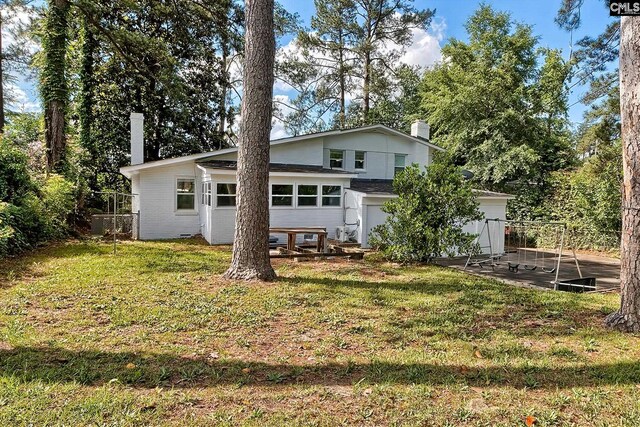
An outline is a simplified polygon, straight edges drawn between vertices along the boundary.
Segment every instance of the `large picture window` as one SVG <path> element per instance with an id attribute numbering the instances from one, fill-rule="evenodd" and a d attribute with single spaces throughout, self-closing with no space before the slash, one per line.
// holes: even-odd
<path id="1" fill-rule="evenodd" d="M 344 158 L 344 151 L 342 150 L 330 150 L 330 157 L 329 155 L 330 161 L 330 168 L 336 168 L 341 169 L 343 168 Z"/>
<path id="2" fill-rule="evenodd" d="M 337 207 L 341 206 L 341 202 L 342 190 L 341 186 L 326 185 L 322 185 L 322 206 L 326 206 Z"/>
<path id="3" fill-rule="evenodd" d="M 366 152 L 362 151 L 355 151 L 355 161 L 354 168 L 357 170 L 365 170 L 366 166 Z"/>
<path id="4" fill-rule="evenodd" d="M 195 210 L 196 197 L 195 192 L 195 179 L 191 178 L 178 178 L 176 188 L 176 204 L 177 210 Z"/>
<path id="5" fill-rule="evenodd" d="M 236 206 L 236 183 L 218 183 L 216 186 L 216 197 L 217 195 L 216 205 L 219 207 L 225 207 Z"/>
<path id="6" fill-rule="evenodd" d="M 318 185 L 298 185 L 297 190 L 297 202 L 298 206 L 317 206 L 318 192 Z"/>
<path id="7" fill-rule="evenodd" d="M 287 184 L 273 184 L 271 188 L 272 192 L 272 206 L 293 206 L 293 190 L 294 186 Z"/>

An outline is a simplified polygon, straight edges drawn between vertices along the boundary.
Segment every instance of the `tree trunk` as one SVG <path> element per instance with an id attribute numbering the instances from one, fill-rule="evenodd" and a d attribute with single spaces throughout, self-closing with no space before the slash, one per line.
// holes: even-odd
<path id="1" fill-rule="evenodd" d="M 268 239 L 269 235 L 269 145 L 272 113 L 272 98 L 274 78 L 275 42 L 273 17 L 274 11 L 274 0 L 246 0 L 245 5 L 246 20 L 245 39 L 245 52 L 243 76 L 243 95 L 241 107 L 242 120 L 238 153 L 237 184 L 237 204 L 232 264 L 225 274 L 225 278 L 249 280 L 271 280 L 275 278 L 275 273 L 270 263 Z"/>
<path id="2" fill-rule="evenodd" d="M 3 25 L 2 18 L 0 15 L 0 134 L 4 133 L 5 122 L 4 103 L 4 98 L 3 77 L 3 56 L 2 35 Z"/>
<path id="3" fill-rule="evenodd" d="M 363 124 L 368 124 L 369 115 L 370 107 L 370 96 L 371 74 L 371 54 L 367 46 L 367 50 L 365 53 L 364 67 L 363 90 Z"/>
<path id="4" fill-rule="evenodd" d="M 343 38 L 342 31 L 340 31 L 339 36 L 339 72 L 340 94 L 339 126 L 340 129 L 344 129 L 346 120 L 346 81 L 345 74 L 346 74 L 344 62 L 345 61 L 344 54 L 344 42 Z"/>
<path id="5" fill-rule="evenodd" d="M 47 152 L 47 171 L 55 171 L 61 169 L 66 148 L 65 129 L 66 125 L 65 118 L 68 91 L 66 77 L 67 24 L 69 4 L 67 0 L 49 0 L 48 5 L 49 7 L 45 21 L 45 33 L 43 39 L 44 65 L 41 73 L 41 92 L 44 103 L 45 137 Z"/>
<path id="6" fill-rule="evenodd" d="M 46 103 L 44 116 L 45 120 L 45 138 L 47 142 L 47 169 L 49 172 L 59 170 L 64 156 L 66 142 L 65 137 L 65 102 L 58 100 L 51 100 Z"/>
<path id="7" fill-rule="evenodd" d="M 622 131 L 623 161 L 623 199 L 621 253 L 621 303 L 620 310 L 608 316 L 605 321 L 607 325 L 615 329 L 628 332 L 640 332 L 640 17 L 621 17 L 620 66 L 620 96 Z"/>

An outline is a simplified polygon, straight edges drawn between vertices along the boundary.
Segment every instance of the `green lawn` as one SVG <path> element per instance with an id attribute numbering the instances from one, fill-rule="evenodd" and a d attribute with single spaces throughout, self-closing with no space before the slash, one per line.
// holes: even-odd
<path id="1" fill-rule="evenodd" d="M 525 425 L 525 416 L 535 416 L 537 425 L 640 426 L 640 340 L 636 337 L 607 331 L 600 326 L 603 316 L 616 308 L 618 295 L 577 295 L 521 289 L 437 267 L 397 267 L 371 257 L 362 262 L 344 260 L 323 262 L 275 262 L 280 280 L 269 284 L 231 282 L 220 280 L 230 258 L 229 248 L 208 247 L 195 240 L 175 242 L 126 242 L 114 257 L 108 244 L 75 242 L 47 248 L 17 259 L 0 262 L 0 425 L 275 425 Z"/>

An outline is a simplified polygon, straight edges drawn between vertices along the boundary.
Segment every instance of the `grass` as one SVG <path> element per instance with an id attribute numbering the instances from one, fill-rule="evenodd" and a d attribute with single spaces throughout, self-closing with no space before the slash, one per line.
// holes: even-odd
<path id="1" fill-rule="evenodd" d="M 280 279 L 270 284 L 223 281 L 220 276 L 230 261 L 229 248 L 209 247 L 196 240 L 165 242 L 125 242 L 114 257 L 108 244 L 77 241 L 50 247 L 20 258 L 0 262 L 0 425 L 261 425 L 423 425 L 446 426 L 525 425 L 526 416 L 535 416 L 537 426 L 637 426 L 640 422 L 640 349 L 638 337 L 609 331 L 601 327 L 602 318 L 617 307 L 617 295 L 579 295 L 521 289 L 439 267 L 398 267 L 369 256 L 364 262 L 338 261 L 296 263 L 282 260 L 274 263 Z"/>

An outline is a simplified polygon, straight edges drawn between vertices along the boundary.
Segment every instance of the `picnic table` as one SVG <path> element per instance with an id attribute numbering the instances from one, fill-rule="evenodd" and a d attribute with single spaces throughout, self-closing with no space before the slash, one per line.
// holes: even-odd
<path id="1" fill-rule="evenodd" d="M 295 251 L 296 247 L 297 234 L 308 234 L 317 236 L 317 241 L 316 248 L 318 253 L 325 253 L 325 246 L 328 234 L 325 227 L 294 227 L 290 228 L 286 227 L 273 227 L 269 229 L 269 233 L 280 234 L 287 234 L 287 250 L 291 251 Z"/>

